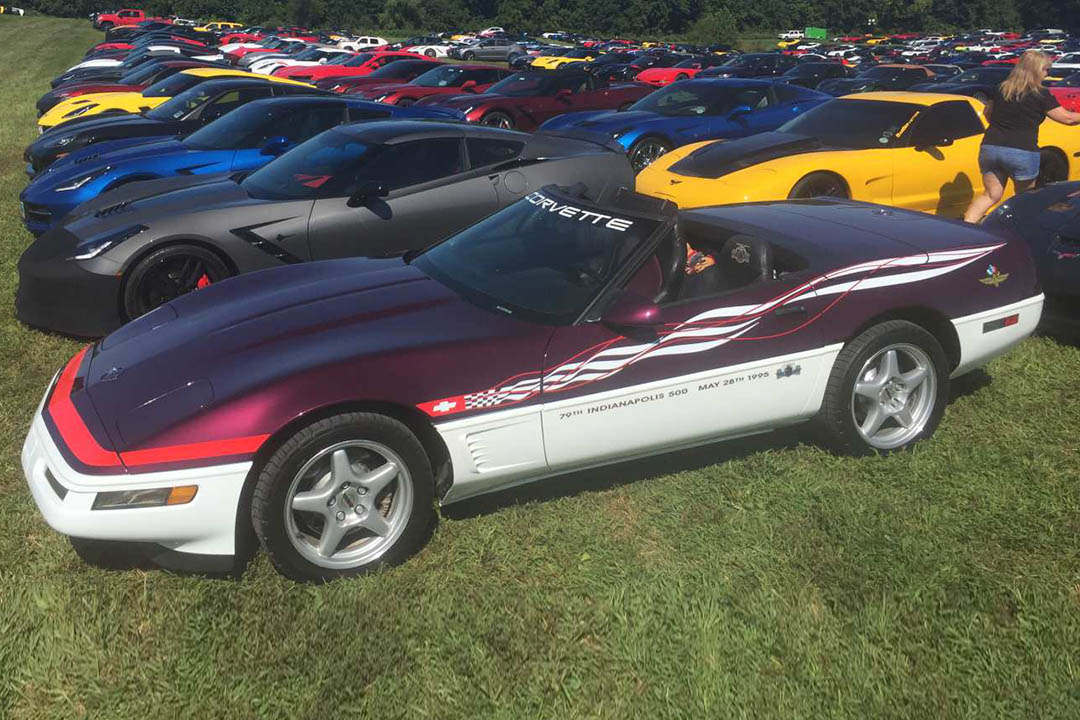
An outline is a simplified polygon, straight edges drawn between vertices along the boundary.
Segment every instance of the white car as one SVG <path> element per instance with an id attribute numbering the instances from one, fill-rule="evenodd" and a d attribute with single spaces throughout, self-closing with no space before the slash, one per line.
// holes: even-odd
<path id="1" fill-rule="evenodd" d="M 339 41 L 337 47 L 355 52 L 365 49 L 387 45 L 388 41 L 383 38 L 375 36 L 362 36 L 351 39 Z"/>
<path id="2" fill-rule="evenodd" d="M 480 31 L 478 34 L 481 37 L 491 37 L 496 34 L 501 33 L 505 33 L 505 31 L 502 27 L 494 26 Z"/>
<path id="3" fill-rule="evenodd" d="M 803 43 L 798 45 L 796 49 L 805 51 L 812 50 L 816 49 L 821 47 L 821 43 L 811 42 L 809 43 Z"/>
<path id="4" fill-rule="evenodd" d="M 779 34 L 779 39 L 784 40 L 790 40 L 801 39 L 805 37 L 805 33 L 803 31 L 795 30 L 790 30 Z"/>
<path id="5" fill-rule="evenodd" d="M 251 72 L 258 74 L 269 75 L 279 68 L 284 67 L 318 66 L 335 59 L 353 55 L 353 51 L 332 47 L 318 47 L 305 50 L 298 53 L 296 57 L 276 57 L 254 62 L 249 68 Z"/>
<path id="6" fill-rule="evenodd" d="M 460 44 L 443 43 L 442 44 L 420 45 L 412 47 L 409 51 L 432 58 L 444 58 L 448 57 L 449 50 L 454 47 L 458 47 Z"/>
<path id="7" fill-rule="evenodd" d="M 258 42 L 237 42 L 235 43 L 231 43 L 219 46 L 218 51 L 224 54 L 235 50 L 244 49 L 264 48 L 265 46 Z"/>
<path id="8" fill-rule="evenodd" d="M 120 65 L 123 61 L 122 59 L 108 58 L 99 58 L 85 61 L 69 68 L 67 72 L 78 69 L 98 67 L 102 68 L 107 67 L 114 67 Z M 152 51 L 162 51 L 175 52 L 179 56 L 181 52 L 179 47 L 168 45 L 157 46 L 151 45 L 145 49 Z M 214 61 L 223 59 L 223 55 L 219 53 L 212 53 L 210 54 L 193 56 L 189 59 L 200 60 Z"/>

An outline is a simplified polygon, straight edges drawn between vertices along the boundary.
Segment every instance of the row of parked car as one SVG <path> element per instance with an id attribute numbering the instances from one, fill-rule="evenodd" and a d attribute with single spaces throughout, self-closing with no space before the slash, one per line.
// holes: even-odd
<path id="1" fill-rule="evenodd" d="M 974 98 L 932 93 L 866 93 L 841 99 L 794 84 L 751 78 L 693 78 L 667 84 L 609 83 L 584 69 L 512 71 L 504 66 L 450 64 L 416 53 L 359 74 L 356 80 L 408 62 L 430 66 L 410 82 L 326 89 L 288 77 L 256 74 L 213 60 L 154 53 L 135 32 L 118 65 L 92 70 L 124 85 L 132 72 L 153 74 L 153 85 L 119 92 L 155 105 L 60 116 L 28 149 L 24 217 L 37 236 L 19 260 L 18 318 L 32 326 L 101 340 L 80 351 L 54 378 L 30 429 L 21 462 L 44 519 L 98 555 L 114 542 L 137 542 L 163 565 L 225 569 L 246 558 L 253 534 L 281 572 L 299 580 L 326 581 L 401 561 L 424 545 L 435 517 L 433 507 L 553 474 L 805 421 L 816 422 L 825 441 L 842 452 L 877 453 L 902 449 L 933 434 L 949 396 L 949 381 L 1009 349 L 1035 329 L 1054 276 L 1050 255 L 1064 268 L 1080 212 L 1080 183 L 1057 183 L 1008 202 L 981 228 L 948 220 L 981 187 L 976 155 L 984 125 Z M 1080 138 L 1045 131 L 1040 140 L 1057 180 L 1079 179 Z M 433 73 L 457 85 L 407 104 L 386 99 Z M 506 75 L 482 91 L 456 74 L 481 68 Z M 54 80 L 53 93 L 88 81 L 83 68 Z M 501 107 L 513 118 L 514 130 L 490 118 Z"/>

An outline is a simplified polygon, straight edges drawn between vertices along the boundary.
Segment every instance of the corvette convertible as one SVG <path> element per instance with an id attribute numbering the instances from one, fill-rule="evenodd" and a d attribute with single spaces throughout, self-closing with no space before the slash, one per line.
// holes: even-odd
<path id="1" fill-rule="evenodd" d="M 173 177 L 122 186 L 81 205 L 27 248 L 19 264 L 18 317 L 28 324 L 80 336 L 99 336 L 173 298 L 239 273 L 311 260 L 353 256 L 391 256 L 423 248 L 550 182 L 580 182 L 597 194 L 609 187 L 632 186 L 634 175 L 620 146 L 547 134 L 531 135 L 459 123 L 401 120 L 343 125 L 320 134 L 250 174 Z"/>
<path id="2" fill-rule="evenodd" d="M 468 121 L 497 127 L 530 131 L 552 117 L 576 110 L 604 110 L 625 109 L 654 90 L 651 86 L 635 83 L 611 84 L 582 70 L 558 70 L 554 71 L 530 71 L 513 74 L 481 93 L 434 97 L 429 97 L 419 102 L 461 111 Z"/>
<path id="3" fill-rule="evenodd" d="M 733 141 L 688 145 L 662 157 L 638 175 L 638 191 L 691 207 L 758 200 L 831 196 L 864 200 L 960 218 L 975 194 L 983 191 L 977 156 L 985 128 L 982 104 L 968 97 L 906 92 L 902 93 L 868 93 L 827 102 L 785 124 L 779 130 Z M 1038 184 L 1067 179 L 1080 179 L 1080 133 L 1055 123 L 1043 123 L 1039 138 L 1043 160 Z"/>
<path id="4" fill-rule="evenodd" d="M 188 69 L 167 78 L 140 92 L 109 92 L 76 96 L 60 102 L 38 119 L 38 127 L 45 130 L 65 124 L 77 118 L 86 118 L 98 115 L 116 115 L 141 113 L 156 107 L 190 88 L 214 78 L 233 77 L 253 78 L 251 74 L 244 71 L 221 68 L 204 67 Z M 262 76 L 261 80 L 312 87 L 307 84 L 285 79 Z"/>
<path id="5" fill-rule="evenodd" d="M 45 520 L 59 532 L 93 541 L 136 541 L 157 546 L 150 556 L 165 564 L 234 569 L 252 529 L 279 572 L 300 581 L 328 581 L 402 561 L 424 544 L 434 519 L 434 500 L 445 504 L 547 476 L 813 420 L 836 449 L 863 455 L 901 450 L 934 434 L 948 401 L 950 381 L 1014 346 L 1036 328 L 1042 303 L 1028 248 L 986 231 L 914 213 L 845 201 L 779 202 L 675 212 L 669 204 L 625 194 L 602 204 L 549 186 L 420 254 L 397 260 L 350 259 L 301 265 L 242 276 L 177 299 L 76 354 L 50 383 L 25 442 L 21 461 L 32 495 Z"/>
<path id="6" fill-rule="evenodd" d="M 56 162 L 32 180 L 20 196 L 24 224 L 31 233 L 39 235 L 59 221 L 77 205 L 124 184 L 167 177 L 253 171 L 294 146 L 329 128 L 343 123 L 395 117 L 449 119 L 447 112 L 440 109 L 406 108 L 392 107 L 356 98 L 300 96 L 259 99 L 229 113 L 183 139 L 173 137 L 150 142 L 132 144 L 124 141 L 99 143 L 79 150 Z"/>
<path id="7" fill-rule="evenodd" d="M 1032 253 L 1046 299 L 1043 325 L 1050 331 L 1069 335 L 1074 339 L 1080 335 L 1080 182 L 1053 184 L 1034 191 L 1015 196 L 1004 203 L 983 221 L 983 227 L 1017 234 L 1026 241 Z"/>
<path id="8" fill-rule="evenodd" d="M 705 140 L 737 138 L 775 129 L 797 115 L 832 98 L 803 88 L 775 84 L 767 81 L 734 79 L 697 79 L 682 82 L 653 92 L 622 112 L 614 111 L 571 113 L 556 117 L 544 124 L 543 129 L 579 128 L 608 133 L 626 148 L 635 171 L 640 171 L 673 148 Z"/>
<path id="9" fill-rule="evenodd" d="M 85 146 L 101 141 L 124 139 L 135 141 L 140 138 L 190 133 L 249 101 L 261 98 L 301 94 L 328 94 L 313 87 L 302 84 L 268 82 L 265 77 L 247 75 L 242 77 L 209 79 L 177 95 L 161 105 L 138 115 L 129 114 L 74 119 L 39 136 L 25 151 L 24 157 L 27 162 L 27 173 L 32 176 L 42 171 L 57 159 Z"/>
<path id="10" fill-rule="evenodd" d="M 362 91 L 364 97 L 389 104 L 406 105 L 412 104 L 423 98 L 434 96 L 456 95 L 463 93 L 481 93 L 510 75 L 510 71 L 486 65 L 475 65 L 453 64 L 434 68 L 406 83 L 390 83 L 374 88 Z"/>

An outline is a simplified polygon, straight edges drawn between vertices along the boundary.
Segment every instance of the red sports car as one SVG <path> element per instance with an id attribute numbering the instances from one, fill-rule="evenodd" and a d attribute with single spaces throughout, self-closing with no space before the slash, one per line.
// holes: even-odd
<path id="1" fill-rule="evenodd" d="M 430 70 L 407 83 L 387 83 L 367 88 L 361 91 L 366 98 L 389 104 L 402 105 L 410 105 L 424 98 L 435 96 L 457 95 L 463 93 L 482 93 L 498 82 L 509 76 L 511 71 L 487 65 L 446 64 Z"/>
<path id="2" fill-rule="evenodd" d="M 288 66 L 279 68 L 271 74 L 277 76 L 307 82 L 314 82 L 334 77 L 350 77 L 365 76 L 390 63 L 405 59 L 429 59 L 424 56 L 408 52 L 392 51 L 390 52 L 363 52 L 342 63 L 327 64 L 314 66 Z"/>
<path id="3" fill-rule="evenodd" d="M 388 85 L 407 83 L 444 63 L 433 59 L 425 58 L 423 59 L 404 59 L 387 64 L 368 75 L 356 77 L 331 77 L 320 80 L 315 83 L 320 89 L 329 90 L 340 93 L 359 94 L 371 89 Z"/>
<path id="4" fill-rule="evenodd" d="M 662 87 L 674 82 L 691 78 L 703 69 L 721 65 L 731 59 L 727 57 L 715 56 L 688 58 L 671 67 L 655 67 L 649 68 L 637 74 L 636 80 L 657 87 Z"/>
<path id="5" fill-rule="evenodd" d="M 1080 112 L 1080 73 L 1074 73 L 1049 89 L 1061 105 L 1068 110 L 1075 112 Z"/>
<path id="6" fill-rule="evenodd" d="M 516 73 L 497 83 L 484 92 L 426 99 L 420 102 L 461 111 L 468 121 L 505 128 L 531 131 L 550 118 L 569 112 L 592 110 L 612 110 L 626 108 L 652 91 L 653 87 L 639 83 L 612 84 L 583 70 L 558 70 L 554 71 L 532 71 Z"/>

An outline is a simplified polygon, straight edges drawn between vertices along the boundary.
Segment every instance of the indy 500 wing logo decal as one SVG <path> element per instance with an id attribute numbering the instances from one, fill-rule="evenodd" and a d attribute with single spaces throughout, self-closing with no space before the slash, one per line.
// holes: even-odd
<path id="1" fill-rule="evenodd" d="M 715 308 L 698 314 L 681 323 L 668 325 L 659 331 L 657 339 L 646 343 L 628 343 L 629 339 L 620 336 L 585 350 L 551 369 L 543 376 L 537 371 L 511 377 L 488 389 L 421 403 L 417 407 L 432 417 L 442 417 L 464 412 L 507 406 L 528 400 L 539 394 L 560 392 L 611 377 L 624 369 L 645 359 L 709 351 L 735 340 L 745 341 L 767 339 L 751 333 L 765 315 L 781 307 L 812 297 L 837 296 L 823 310 L 786 334 L 800 330 L 814 322 L 853 292 L 924 281 L 955 271 L 983 258 L 1005 245 L 1000 244 L 897 257 L 865 262 L 830 271 L 761 304 Z"/>

